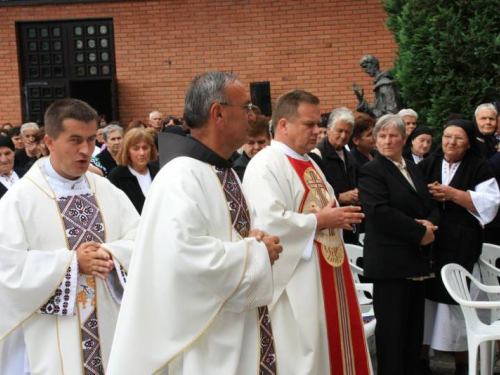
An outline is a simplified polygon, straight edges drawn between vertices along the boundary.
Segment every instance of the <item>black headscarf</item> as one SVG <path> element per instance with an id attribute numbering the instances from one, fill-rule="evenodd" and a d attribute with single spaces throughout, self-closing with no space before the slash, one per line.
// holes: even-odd
<path id="1" fill-rule="evenodd" d="M 15 151 L 15 147 L 11 139 L 8 137 L 0 135 L 0 147 L 5 147 L 9 148 L 13 151 Z"/>
<path id="2" fill-rule="evenodd" d="M 410 137 L 410 142 L 414 140 L 416 138 L 421 135 L 430 135 L 432 138 L 433 134 L 432 130 L 425 126 L 421 125 L 418 125 L 411 134 Z"/>
<path id="3" fill-rule="evenodd" d="M 476 138 L 476 128 L 473 122 L 465 120 L 459 119 L 452 119 L 447 122 L 444 128 L 445 129 L 450 126 L 455 126 L 459 127 L 463 129 L 467 135 L 469 142 L 470 147 L 467 151 L 467 153 L 470 153 L 477 157 L 481 157 L 481 154 L 477 139 Z"/>

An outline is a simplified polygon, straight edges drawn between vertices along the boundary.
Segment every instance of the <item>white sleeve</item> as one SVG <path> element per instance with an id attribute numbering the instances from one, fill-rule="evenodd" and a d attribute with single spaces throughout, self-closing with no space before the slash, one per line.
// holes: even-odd
<path id="1" fill-rule="evenodd" d="M 124 268 L 116 259 L 112 258 L 114 265 L 113 271 L 109 273 L 106 279 L 106 284 L 113 299 L 119 304 L 121 303 L 126 282 L 127 273 Z"/>
<path id="2" fill-rule="evenodd" d="M 485 225 L 491 222 L 496 216 L 500 203 L 500 192 L 496 178 L 492 178 L 479 184 L 475 187 L 475 191 L 469 191 L 473 203 L 476 209 L 477 214 L 468 211 L 479 220 L 482 225 Z"/>
<path id="3" fill-rule="evenodd" d="M 305 248 L 302 254 L 301 259 L 308 260 L 311 258 L 312 252 L 314 248 L 314 239 L 316 235 L 317 223 L 317 219 L 314 226 L 314 230 L 311 233 Z"/>

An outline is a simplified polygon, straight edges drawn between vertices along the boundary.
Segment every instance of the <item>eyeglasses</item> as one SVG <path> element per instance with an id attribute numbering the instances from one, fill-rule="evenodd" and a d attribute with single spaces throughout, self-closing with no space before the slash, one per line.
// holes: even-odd
<path id="1" fill-rule="evenodd" d="M 253 105 L 251 102 L 246 104 L 240 105 L 232 104 L 225 102 L 221 102 L 217 104 L 219 104 L 224 106 L 233 107 L 239 107 L 247 110 L 247 112 L 251 112 L 253 107 Z"/>

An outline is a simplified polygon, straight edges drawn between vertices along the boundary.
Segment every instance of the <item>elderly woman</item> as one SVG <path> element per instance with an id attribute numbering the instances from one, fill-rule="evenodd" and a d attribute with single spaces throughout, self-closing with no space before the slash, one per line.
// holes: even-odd
<path id="1" fill-rule="evenodd" d="M 406 127 L 406 133 L 407 139 L 417 127 L 418 114 L 412 109 L 403 109 L 398 112 L 398 116 L 402 117 L 405 123 Z"/>
<path id="2" fill-rule="evenodd" d="M 0 200 L 10 187 L 11 187 L 24 175 L 26 171 L 24 169 L 14 168 L 14 152 L 15 148 L 13 143 L 9 137 L 0 136 Z"/>
<path id="3" fill-rule="evenodd" d="M 117 157 L 118 166 L 113 169 L 108 177 L 113 184 L 125 192 L 134 205 L 138 212 L 141 213 L 148 192 L 152 182 L 159 170 L 158 165 L 150 162 L 157 160 L 158 154 L 152 136 L 146 130 L 139 128 L 133 128 L 126 133 L 120 150 Z"/>
<path id="4" fill-rule="evenodd" d="M 20 133 L 24 143 L 24 149 L 23 149 L 15 153 L 15 164 L 16 168 L 27 168 L 28 163 L 36 161 L 39 158 L 41 154 L 36 141 L 36 137 L 39 131 L 39 126 L 35 123 L 32 122 L 23 124 L 20 129 Z"/>
<path id="5" fill-rule="evenodd" d="M 418 165 L 424 172 L 432 196 L 439 204 L 442 222 L 435 242 L 436 256 L 436 278 L 430 281 L 427 294 L 428 302 L 426 318 L 426 338 L 425 343 L 438 350 L 455 352 L 456 370 L 455 374 L 467 374 L 467 341 L 465 323 L 462 313 L 443 285 L 440 275 L 441 268 L 448 263 L 458 263 L 472 273 L 474 266 L 477 262 L 481 252 L 483 240 L 483 226 L 491 221 L 496 215 L 500 202 L 500 193 L 493 171 L 488 163 L 479 157 L 474 124 L 464 120 L 450 120 L 445 127 L 442 139 L 442 152 L 437 152 Z"/>
<path id="6" fill-rule="evenodd" d="M 437 205 L 433 202 L 421 171 L 415 164 L 405 162 L 402 153 L 406 138 L 406 125 L 399 115 L 385 115 L 377 121 L 373 132 L 379 153 L 374 159 L 361 168 L 359 182 L 359 194 L 365 215 L 366 233 L 364 245 L 364 266 L 365 276 L 373 279 L 374 303 L 374 310 L 377 321 L 375 336 L 377 349 L 378 374 L 417 374 L 424 328 L 425 285 L 423 280 L 431 275 L 431 250 L 429 245 L 434 241 L 434 232 L 437 228 L 439 213 Z"/>
<path id="7" fill-rule="evenodd" d="M 428 156 L 432 146 L 433 139 L 433 135 L 432 131 L 428 128 L 424 126 L 418 126 L 411 134 L 407 143 L 403 151 L 403 157 L 408 160 L 412 161 L 416 164 L 420 163 L 424 158 Z"/>

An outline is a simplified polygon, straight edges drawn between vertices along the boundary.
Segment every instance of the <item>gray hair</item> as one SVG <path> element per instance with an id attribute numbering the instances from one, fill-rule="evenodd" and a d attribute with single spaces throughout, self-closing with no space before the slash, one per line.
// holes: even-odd
<path id="1" fill-rule="evenodd" d="M 498 112 L 493 104 L 489 103 L 482 103 L 484 104 L 480 104 L 476 109 L 474 115 L 476 118 L 479 112 L 479 111 L 484 109 L 487 110 L 494 111 L 496 116 L 498 116 Z"/>
<path id="2" fill-rule="evenodd" d="M 341 108 L 336 109 L 331 112 L 328 119 L 327 125 L 330 130 L 334 129 L 337 123 L 337 122 L 342 121 L 347 123 L 353 127 L 354 125 L 355 120 L 351 110 L 345 107 L 341 107 Z"/>
<path id="3" fill-rule="evenodd" d="M 162 118 L 163 116 L 163 115 L 160 111 L 154 110 L 156 111 L 152 111 L 149 115 L 149 119 L 153 119 L 152 118 L 155 114 L 159 114 Z"/>
<path id="4" fill-rule="evenodd" d="M 409 116 L 413 117 L 417 120 L 418 120 L 418 116 L 417 112 L 412 109 L 403 109 L 398 112 L 398 115 L 402 117 Z"/>
<path id="5" fill-rule="evenodd" d="M 183 116 L 186 123 L 191 129 L 202 128 L 208 121 L 210 108 L 215 103 L 222 103 L 227 101 L 226 93 L 226 89 L 228 85 L 239 81 L 235 74 L 217 71 L 213 71 L 197 76 L 191 83 L 186 94 L 184 110 Z"/>
<path id="6" fill-rule="evenodd" d="M 392 126 L 396 128 L 405 139 L 406 137 L 406 126 L 404 121 L 401 116 L 393 114 L 386 114 L 378 119 L 376 123 L 373 131 L 373 135 L 376 140 L 379 131 L 388 128 Z"/>
<path id="7" fill-rule="evenodd" d="M 28 130 L 32 129 L 36 131 L 39 131 L 39 126 L 37 125 L 38 124 L 33 122 L 30 122 L 23 124 L 20 129 L 21 136 L 22 135 Z"/>
<path id="8" fill-rule="evenodd" d="M 112 124 L 113 125 L 108 125 L 103 129 L 103 133 L 102 134 L 105 142 L 107 142 L 107 138 L 110 133 L 117 131 L 119 131 L 122 136 L 124 132 L 122 127 L 121 126 Z"/>

